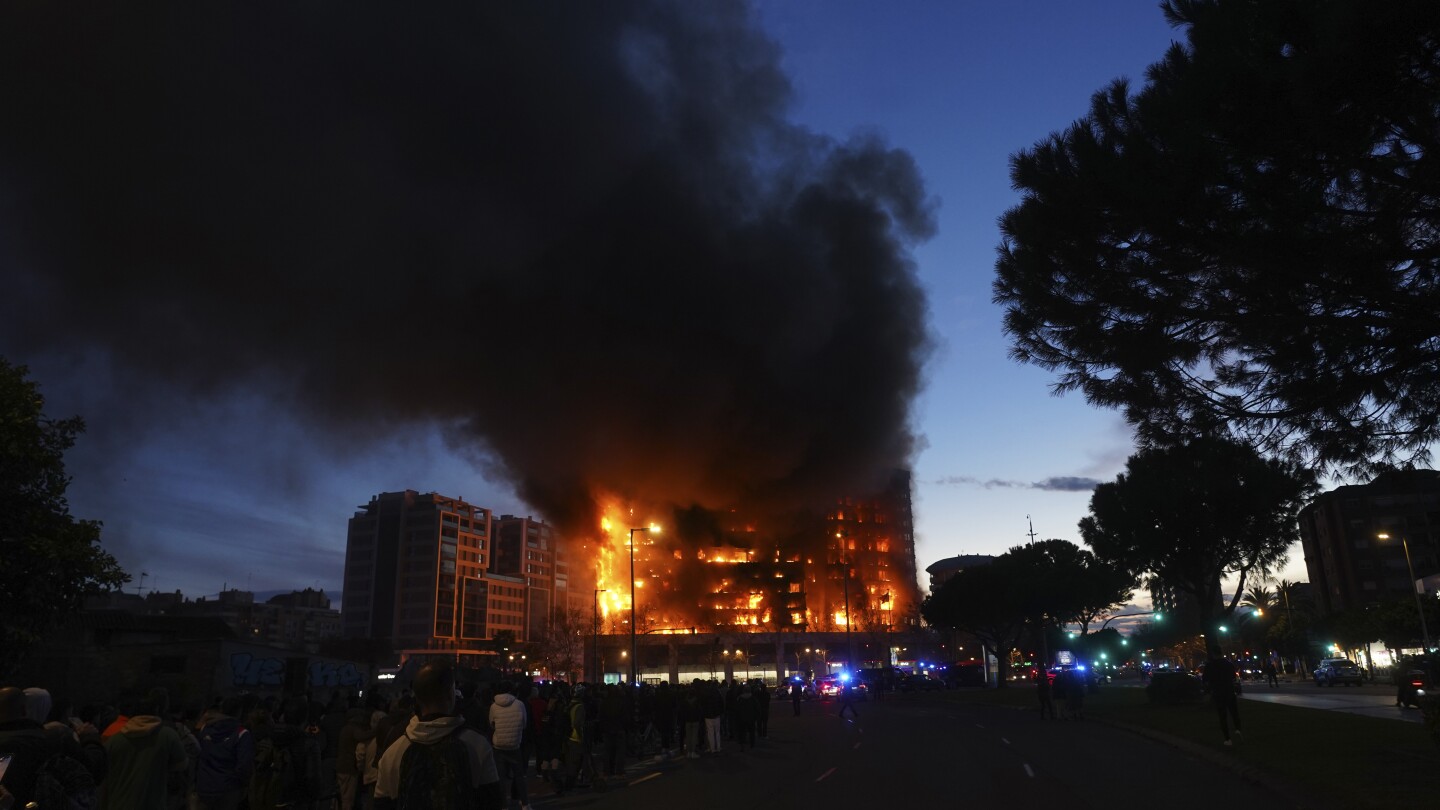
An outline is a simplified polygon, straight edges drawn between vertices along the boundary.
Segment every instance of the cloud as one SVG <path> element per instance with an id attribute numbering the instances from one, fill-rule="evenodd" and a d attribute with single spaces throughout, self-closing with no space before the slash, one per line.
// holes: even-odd
<path id="1" fill-rule="evenodd" d="M 946 476 L 935 481 L 936 485 L 949 486 L 978 486 L 986 489 L 1003 488 L 1030 489 L 1046 491 L 1071 492 L 1087 492 L 1092 490 L 1102 482 L 1096 479 L 1072 476 L 1051 477 L 1035 482 L 1010 481 L 998 479 L 982 479 L 966 476 Z"/>

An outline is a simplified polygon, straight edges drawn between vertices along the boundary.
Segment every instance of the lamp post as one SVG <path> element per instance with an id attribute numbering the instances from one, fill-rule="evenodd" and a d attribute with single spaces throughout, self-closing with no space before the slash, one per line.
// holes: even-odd
<path id="1" fill-rule="evenodd" d="M 634 565 L 634 537 L 636 532 L 659 532 L 659 526 L 652 525 L 648 527 L 629 528 L 630 595 L 631 608 L 630 625 L 630 686 L 635 686 L 637 679 L 636 632 L 635 570 Z"/>
<path id="2" fill-rule="evenodd" d="M 1423 606 L 1419 591 L 1415 586 L 1416 579 L 1406 539 L 1402 534 L 1401 540 L 1411 584 L 1411 589 L 1415 599 L 1422 633 L 1423 652 L 1428 652 L 1430 648 L 1430 637 L 1425 619 Z M 1377 538 L 1383 541 L 1390 539 L 1390 535 L 1386 533 L 1378 533 Z"/>
<path id="3" fill-rule="evenodd" d="M 893 619 L 893 615 L 891 612 L 891 593 L 887 591 L 881 596 L 881 606 L 885 613 L 884 640 L 884 667 L 889 667 L 893 665 L 892 657 L 888 640 L 888 635 Z"/>
<path id="4" fill-rule="evenodd" d="M 593 678 L 599 664 L 598 635 L 598 594 L 604 592 L 608 592 L 607 589 L 594 589 L 594 602 L 592 612 L 592 634 L 591 677 Z"/>
<path id="5" fill-rule="evenodd" d="M 842 567 L 842 585 L 844 596 L 844 604 L 846 639 L 847 647 L 846 670 L 853 673 L 854 649 L 853 645 L 852 626 L 848 594 L 849 569 L 845 559 L 844 538 L 841 532 L 836 532 L 838 557 Z"/>

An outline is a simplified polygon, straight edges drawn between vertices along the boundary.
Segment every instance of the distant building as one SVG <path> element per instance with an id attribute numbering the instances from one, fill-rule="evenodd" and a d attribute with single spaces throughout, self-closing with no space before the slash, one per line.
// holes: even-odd
<path id="1" fill-rule="evenodd" d="M 227 622 L 213 616 L 153 614 L 126 610 L 88 609 L 60 620 L 56 629 L 33 648 L 10 677 L 12 682 L 41 684 L 77 706 L 114 704 L 127 696 L 138 696 L 155 686 L 168 688 L 173 707 L 201 709 L 220 697 L 247 692 L 265 696 L 312 694 L 322 699 L 331 694 L 355 695 L 372 686 L 373 674 L 368 666 L 340 659 L 311 655 L 260 643 L 235 632 Z"/>
<path id="2" fill-rule="evenodd" d="M 962 571 L 968 569 L 992 564 L 995 559 L 994 555 L 960 555 L 954 557 L 946 558 L 932 564 L 925 569 L 930 576 L 929 592 L 933 595 L 946 582 Z"/>
<path id="3" fill-rule="evenodd" d="M 324 590 L 307 589 L 274 596 L 262 605 L 255 605 L 251 612 L 252 631 L 249 641 L 292 650 L 302 650 L 313 653 L 318 652 L 321 642 L 341 637 L 340 613 L 330 608 L 331 603 Z"/>
<path id="4" fill-rule="evenodd" d="M 99 594 L 86 600 L 86 609 L 93 611 L 113 611 L 133 615 L 208 618 L 221 621 L 240 639 L 253 644 L 261 644 L 297 652 L 317 653 L 322 642 L 340 637 L 340 613 L 330 608 L 330 601 L 323 590 L 307 589 L 275 596 L 263 604 L 256 604 L 253 592 L 227 588 L 216 596 L 187 600 L 181 592 L 152 592 L 143 596 L 118 592 Z"/>
<path id="5" fill-rule="evenodd" d="M 372 638 L 388 640 L 396 649 L 466 649 L 486 638 L 486 588 L 480 583 L 491 556 L 491 511 L 454 498 L 408 491 L 378 494 L 349 520 L 344 575 L 344 598 L 342 608 L 342 635 L 346 638 Z"/>
<path id="6" fill-rule="evenodd" d="M 1418 587 L 1431 594 L 1440 590 L 1440 562 L 1437 558 L 1437 544 L 1440 540 L 1440 472 L 1432 470 L 1399 470 L 1381 474 L 1368 484 L 1343 486 L 1318 496 L 1298 513 L 1305 561 L 1318 611 L 1327 614 L 1385 601 L 1412 598 Z M 1411 579 L 1404 548 L 1407 544 L 1415 577 Z M 1381 533 L 1390 535 L 1388 540 L 1378 539 Z"/>
<path id="7" fill-rule="evenodd" d="M 1163 616 L 1166 627 L 1187 629 L 1199 627 L 1200 623 L 1200 614 L 1196 597 L 1189 592 L 1180 590 L 1154 577 L 1150 577 L 1146 583 L 1154 616 Z M 1212 609 L 1212 615 L 1217 615 L 1222 607 L 1218 602 Z"/>
<path id="8" fill-rule="evenodd" d="M 556 606 L 568 598 L 568 576 L 551 527 L 530 517 L 494 516 L 490 510 L 438 494 L 409 491 L 378 494 L 349 520 L 341 623 L 343 637 L 385 639 L 397 650 L 490 651 L 489 641 L 503 630 L 519 641 L 537 640 L 548 626 Z"/>

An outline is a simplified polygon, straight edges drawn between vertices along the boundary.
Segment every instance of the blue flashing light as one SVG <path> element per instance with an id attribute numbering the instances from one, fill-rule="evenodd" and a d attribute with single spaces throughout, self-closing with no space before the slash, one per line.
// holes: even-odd
<path id="1" fill-rule="evenodd" d="M 1076 664 L 1076 669 L 1080 671 L 1085 671 L 1086 667 L 1082 664 Z"/>
<path id="2" fill-rule="evenodd" d="M 851 679 L 850 673 L 846 672 L 842 672 L 838 678 L 843 682 L 847 682 Z"/>

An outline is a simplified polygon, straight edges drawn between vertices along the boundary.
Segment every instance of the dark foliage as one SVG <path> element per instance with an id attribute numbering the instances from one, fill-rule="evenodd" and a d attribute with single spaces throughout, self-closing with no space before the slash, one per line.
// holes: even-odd
<path id="1" fill-rule="evenodd" d="M 1233 432 L 1264 451 L 1282 451 L 1356 473 L 1399 460 L 1423 461 L 1440 435 L 1440 245 L 1436 227 L 1440 193 L 1440 5 L 1430 0 L 1170 0 L 1164 12 L 1187 35 L 1151 67 L 1138 94 L 1121 79 L 1094 96 L 1089 115 L 1012 159 L 1012 177 L 1024 200 L 1003 216 L 994 300 L 1004 305 L 1013 358 L 1059 372 L 1058 392 L 1079 391 L 1093 404 L 1122 409 L 1144 441 L 1163 444 L 1197 433 Z"/>
<path id="2" fill-rule="evenodd" d="M 1227 440 L 1197 439 L 1177 447 L 1143 450 L 1128 459 L 1125 472 L 1094 490 L 1089 515 L 1080 522 L 1081 535 L 1097 556 L 1137 576 L 1148 573 L 1196 599 L 1197 633 L 1208 632 L 1216 616 L 1222 577 L 1238 576 L 1236 595 L 1220 614 L 1229 616 L 1245 588 L 1245 579 L 1253 572 L 1270 571 L 1284 563 L 1287 550 L 1298 538 L 1296 513 L 1311 489 L 1313 478 L 1296 466 L 1283 461 L 1263 458 L 1250 448 Z"/>
<path id="3" fill-rule="evenodd" d="M 23 655 L 63 615 L 79 611 L 87 594 L 118 587 L 129 580 L 113 557 L 100 548 L 100 523 L 77 519 L 70 515 L 65 493 L 70 481 L 62 458 L 84 426 L 79 418 L 56 420 L 45 417 L 43 397 L 22 366 L 13 366 L 0 357 L 0 607 L 0 676 L 11 671 Z"/>

